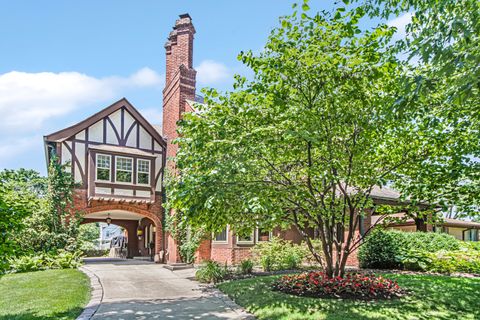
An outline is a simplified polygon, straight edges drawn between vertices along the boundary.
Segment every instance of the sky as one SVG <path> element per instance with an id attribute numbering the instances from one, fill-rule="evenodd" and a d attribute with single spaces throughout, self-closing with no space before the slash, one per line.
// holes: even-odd
<path id="1" fill-rule="evenodd" d="M 250 50 L 258 53 L 263 47 L 272 28 L 276 27 L 280 16 L 291 13 L 292 0 L 239 0 L 235 1 L 213 0 L 177 0 L 173 1 L 155 0 L 104 0 L 60 1 L 17 0 L 0 1 L 0 169 L 30 168 L 46 174 L 43 136 L 73 125 L 125 96 L 152 124 L 161 124 L 162 96 L 165 73 L 165 41 L 179 14 L 189 13 L 196 29 L 194 48 L 194 67 L 197 71 L 197 92 L 204 87 L 213 87 L 222 91 L 231 89 L 234 74 L 250 75 L 249 70 L 237 60 L 238 52 Z M 311 0 L 311 11 L 330 10 L 333 6 L 334 0 Z M 409 15 L 392 20 L 388 24 L 402 28 L 409 20 Z"/>

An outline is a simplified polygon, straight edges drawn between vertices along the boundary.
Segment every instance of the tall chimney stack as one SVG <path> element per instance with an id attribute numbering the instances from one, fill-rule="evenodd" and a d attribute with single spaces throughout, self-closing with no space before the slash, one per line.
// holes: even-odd
<path id="1" fill-rule="evenodd" d="M 196 72 L 193 68 L 193 42 L 195 31 L 191 18 L 188 14 L 182 14 L 176 21 L 175 25 L 170 33 L 167 41 L 165 45 L 166 53 L 166 80 L 165 87 L 163 91 L 163 121 L 162 130 L 163 136 L 167 141 L 167 159 L 175 157 L 179 146 L 171 142 L 178 137 L 177 131 L 177 123 L 181 118 L 183 113 L 192 109 L 187 106 L 187 100 L 195 101 L 195 94 Z M 167 238 L 167 262 L 171 263 L 180 262 L 180 257 L 177 248 L 177 242 L 169 233 Z M 175 162 L 167 160 L 167 169 L 175 174 Z M 165 214 L 174 214 L 174 212 L 168 212 Z"/>
<path id="2" fill-rule="evenodd" d="M 177 147 L 170 142 L 177 137 L 176 129 L 177 123 L 181 118 L 182 114 L 186 109 L 186 100 L 195 100 L 195 92 L 196 72 L 193 68 L 193 43 L 195 31 L 190 14 L 182 14 L 176 21 L 175 25 L 170 33 L 167 41 L 165 45 L 166 53 L 166 81 L 163 93 L 163 136 L 168 140 L 167 151 L 167 157 L 172 157 L 176 155 Z"/>

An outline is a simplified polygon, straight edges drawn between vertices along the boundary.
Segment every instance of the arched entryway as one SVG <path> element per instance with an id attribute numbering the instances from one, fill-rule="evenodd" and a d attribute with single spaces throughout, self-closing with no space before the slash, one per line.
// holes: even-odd
<path id="1" fill-rule="evenodd" d="M 127 239 L 127 258 L 142 257 L 149 257 L 160 263 L 161 261 L 163 249 L 162 246 L 161 222 L 159 218 L 149 212 L 141 212 L 141 210 L 136 210 L 136 212 L 126 210 L 123 208 L 113 208 L 106 210 L 103 208 L 98 208 L 98 210 L 91 209 L 84 212 L 84 218 L 82 223 L 102 222 L 106 222 L 108 217 L 110 223 L 124 228 Z"/>

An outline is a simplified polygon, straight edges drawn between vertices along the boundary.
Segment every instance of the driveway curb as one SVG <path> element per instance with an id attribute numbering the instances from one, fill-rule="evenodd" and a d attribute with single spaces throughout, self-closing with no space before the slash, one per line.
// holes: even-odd
<path id="1" fill-rule="evenodd" d="M 97 311 L 103 299 L 103 288 L 99 279 L 93 272 L 88 269 L 84 267 L 80 267 L 79 270 L 81 271 L 89 277 L 90 281 L 91 288 L 92 288 L 90 301 L 85 307 L 82 313 L 75 320 L 90 320 Z"/>
<path id="2" fill-rule="evenodd" d="M 232 299 L 217 288 L 212 286 L 207 288 L 206 292 L 219 299 L 229 308 L 240 316 L 242 320 L 255 320 L 256 318 L 242 307 L 239 305 Z"/>

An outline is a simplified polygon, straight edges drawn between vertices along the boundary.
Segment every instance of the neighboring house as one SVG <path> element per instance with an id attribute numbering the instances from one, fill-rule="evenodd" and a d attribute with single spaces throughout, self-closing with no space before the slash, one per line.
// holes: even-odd
<path id="1" fill-rule="evenodd" d="M 440 232 L 449 234 L 460 240 L 467 241 L 479 241 L 480 237 L 480 223 L 471 221 L 460 220 L 458 219 L 444 218 L 434 224 L 427 224 L 426 227 L 428 232 Z M 386 221 L 388 228 L 409 232 L 419 231 L 417 225 L 413 218 L 407 216 L 403 213 L 398 213 L 388 216 L 391 218 L 399 220 L 397 221 Z M 381 217 L 377 216 L 372 216 L 372 223 L 377 223 Z"/>
<path id="2" fill-rule="evenodd" d="M 112 238 L 123 235 L 125 230 L 121 227 L 116 225 L 110 224 L 109 226 L 106 222 L 102 222 L 100 223 L 99 224 L 99 233 L 100 235 L 99 240 L 99 244 L 100 248 L 98 249 L 109 249 Z"/>
<path id="3" fill-rule="evenodd" d="M 165 166 L 175 172 L 175 163 L 166 160 L 175 156 L 178 146 L 171 143 L 177 136 L 177 123 L 181 118 L 183 113 L 194 111 L 194 103 L 202 99 L 196 96 L 196 72 L 193 68 L 193 42 L 195 30 L 189 15 L 184 13 L 176 22 L 165 45 L 166 53 L 166 80 L 163 92 L 163 120 L 161 132 L 149 122 L 156 122 L 161 119 L 145 119 L 130 102 L 124 98 L 77 124 L 44 137 L 47 162 L 55 155 L 62 164 L 70 163 L 73 176 L 79 187 L 75 189 L 74 207 L 85 215 L 82 223 L 106 222 L 108 218 L 112 224 L 124 228 L 128 241 L 128 257 L 154 255 L 157 262 L 175 263 L 180 261 L 176 240 L 163 229 L 164 214 L 175 214 L 172 212 L 164 213 L 162 205 L 164 201 L 163 179 Z M 197 261 L 211 259 L 225 263 L 234 264 L 249 256 L 251 247 L 260 241 L 268 241 L 273 235 L 299 243 L 303 239 L 295 229 L 283 230 L 252 230 L 252 235 L 238 237 L 228 226 L 225 230 L 202 243 L 197 253 Z M 400 205 L 399 194 L 386 188 L 375 188 L 372 193 L 372 199 L 375 204 L 387 204 Z M 368 215 L 362 218 L 357 235 L 365 233 L 371 225 L 372 217 Z M 348 264 L 357 264 L 355 253 Z"/>

